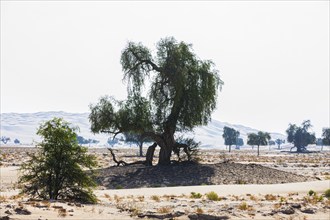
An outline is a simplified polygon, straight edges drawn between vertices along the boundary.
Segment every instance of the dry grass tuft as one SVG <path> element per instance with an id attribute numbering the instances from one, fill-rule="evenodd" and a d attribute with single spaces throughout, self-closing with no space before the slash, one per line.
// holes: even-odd
<path id="1" fill-rule="evenodd" d="M 157 209 L 157 212 L 160 213 L 170 213 L 172 209 L 172 208 L 168 206 L 163 206 L 165 207 L 161 207 Z"/>
<path id="2" fill-rule="evenodd" d="M 265 197 L 266 200 L 269 201 L 273 201 L 277 200 L 277 196 L 275 196 L 271 194 L 266 194 Z"/>
<path id="3" fill-rule="evenodd" d="M 61 209 L 58 209 L 58 217 L 62 217 L 63 218 L 67 216 L 67 210 L 63 208 L 59 208 Z"/>
<path id="4" fill-rule="evenodd" d="M 157 202 L 160 202 L 160 200 L 159 196 L 155 195 L 153 195 L 152 194 L 151 199 Z"/>
<path id="5" fill-rule="evenodd" d="M 203 214 L 204 212 L 205 211 L 201 208 L 197 208 L 196 211 L 197 214 Z"/>

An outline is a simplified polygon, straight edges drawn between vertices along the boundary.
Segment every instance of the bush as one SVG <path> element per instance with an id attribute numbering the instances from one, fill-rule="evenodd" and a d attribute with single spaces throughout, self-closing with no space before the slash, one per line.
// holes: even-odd
<path id="1" fill-rule="evenodd" d="M 56 200 L 61 199 L 68 200 L 72 200 L 89 203 L 95 203 L 97 200 L 90 187 L 97 186 L 92 178 L 85 173 L 82 168 L 87 168 L 90 170 L 97 165 L 95 157 L 91 155 L 87 155 L 87 148 L 78 145 L 77 136 L 75 132 L 77 128 L 74 128 L 68 123 L 59 118 L 55 118 L 40 125 L 37 134 L 41 136 L 43 140 L 37 145 L 38 151 L 34 154 L 29 154 L 30 157 L 28 161 L 22 164 L 21 168 L 22 174 L 19 181 L 23 186 L 23 192 L 35 197 L 39 197 L 45 200 Z"/>
<path id="2" fill-rule="evenodd" d="M 196 199 L 203 197 L 202 196 L 202 194 L 193 192 L 191 192 L 191 196 L 189 197 Z"/>
<path id="3" fill-rule="evenodd" d="M 219 201 L 220 199 L 218 195 L 218 194 L 213 191 L 210 192 L 206 194 L 206 195 L 209 200 L 215 201 Z"/>
<path id="4" fill-rule="evenodd" d="M 326 190 L 324 194 L 325 197 L 329 199 L 330 199 L 330 188 Z"/>
<path id="5" fill-rule="evenodd" d="M 316 195 L 316 192 L 312 190 L 309 190 L 308 195 L 311 196 Z"/>

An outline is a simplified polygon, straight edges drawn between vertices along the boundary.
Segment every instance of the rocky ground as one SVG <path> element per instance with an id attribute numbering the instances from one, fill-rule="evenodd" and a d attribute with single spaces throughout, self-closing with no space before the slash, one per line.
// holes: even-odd
<path id="1" fill-rule="evenodd" d="M 330 199 L 325 197 L 324 191 L 330 187 L 330 151 L 307 154 L 299 154 L 277 151 L 261 151 L 261 156 L 257 157 L 255 150 L 234 151 L 230 153 L 217 150 L 202 150 L 198 156 L 200 164 L 184 164 L 172 166 L 168 168 L 160 167 L 145 167 L 141 165 L 136 165 L 125 167 L 117 167 L 111 158 L 108 149 L 90 149 L 90 153 L 96 155 L 99 161 L 98 174 L 99 187 L 94 191 L 100 201 L 95 205 L 87 205 L 67 202 L 30 200 L 26 195 L 19 195 L 19 187 L 17 183 L 18 169 L 21 163 L 27 159 L 27 152 L 34 152 L 35 148 L 1 147 L 0 219 L 56 219 L 60 218 L 71 219 L 302 219 L 330 219 Z M 120 149 L 115 152 L 118 158 L 130 162 L 144 159 L 137 156 L 137 149 Z M 140 187 L 150 187 L 148 188 L 132 189 Z M 291 190 L 284 190 L 287 186 Z"/>

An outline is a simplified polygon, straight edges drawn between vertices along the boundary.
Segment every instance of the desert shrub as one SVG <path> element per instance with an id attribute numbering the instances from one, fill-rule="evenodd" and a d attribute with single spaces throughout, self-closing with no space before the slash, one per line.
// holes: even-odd
<path id="1" fill-rule="evenodd" d="M 324 196 L 329 199 L 330 199 L 330 189 L 328 189 L 324 192 Z"/>
<path id="2" fill-rule="evenodd" d="M 185 138 L 182 136 L 180 136 L 177 140 L 176 139 L 177 143 L 173 148 L 173 152 L 177 155 L 179 161 L 191 161 L 198 162 L 199 158 L 198 157 L 200 145 L 201 144 L 200 142 L 196 142 L 193 138 Z M 182 153 L 186 153 L 184 154 L 182 156 Z"/>
<path id="3" fill-rule="evenodd" d="M 269 201 L 273 201 L 277 199 L 277 197 L 271 194 L 266 194 L 265 197 L 265 199 Z"/>
<path id="4" fill-rule="evenodd" d="M 316 192 L 312 190 L 309 190 L 308 195 L 311 196 L 316 195 Z"/>
<path id="5" fill-rule="evenodd" d="M 219 201 L 220 199 L 218 195 L 218 194 L 213 191 L 212 191 L 208 193 L 207 192 L 206 197 L 210 200 L 215 201 Z"/>
<path id="6" fill-rule="evenodd" d="M 87 168 L 90 170 L 97 165 L 95 157 L 91 155 L 87 155 L 87 149 L 77 144 L 77 136 L 75 132 L 77 128 L 73 128 L 70 124 L 59 118 L 55 118 L 40 125 L 37 134 L 42 137 L 42 142 L 37 145 L 38 151 L 34 154 L 29 154 L 29 160 L 23 163 L 21 167 L 22 174 L 19 181 L 23 186 L 22 191 L 34 197 L 39 197 L 45 200 L 54 199 L 52 200 L 64 199 L 73 200 L 81 202 L 94 203 L 97 201 L 96 197 L 92 192 L 91 187 L 97 186 L 93 180 L 82 168 Z"/>
<path id="7" fill-rule="evenodd" d="M 202 194 L 193 192 L 191 192 L 191 196 L 189 197 L 196 199 L 203 197 L 202 196 Z"/>
<path id="8" fill-rule="evenodd" d="M 160 200 L 159 196 L 155 195 L 153 195 L 152 194 L 151 199 L 157 202 L 161 201 Z"/>
<path id="9" fill-rule="evenodd" d="M 198 207 L 196 210 L 196 213 L 199 214 L 203 214 L 204 212 L 204 210 L 203 209 Z"/>
<path id="10" fill-rule="evenodd" d="M 246 202 L 243 202 L 238 205 L 238 209 L 243 210 L 247 210 L 248 208 L 248 206 Z"/>
<path id="11" fill-rule="evenodd" d="M 162 213 L 170 213 L 172 209 L 170 208 L 172 207 L 166 206 L 165 207 L 161 207 L 157 209 L 157 212 Z"/>

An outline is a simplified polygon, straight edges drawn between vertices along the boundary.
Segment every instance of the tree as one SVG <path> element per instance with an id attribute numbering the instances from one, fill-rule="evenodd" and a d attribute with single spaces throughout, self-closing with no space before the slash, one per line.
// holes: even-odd
<path id="1" fill-rule="evenodd" d="M 324 138 L 322 139 L 323 145 L 329 146 L 330 144 L 330 128 L 323 128 L 322 137 Z"/>
<path id="2" fill-rule="evenodd" d="M 244 145 L 244 140 L 241 138 L 237 138 L 236 145 L 236 149 L 240 149 L 240 147 Z"/>
<path id="3" fill-rule="evenodd" d="M 278 146 L 278 150 L 282 149 L 281 148 L 281 144 L 284 144 L 285 142 L 285 140 L 279 139 L 279 138 L 275 140 L 275 142 Z"/>
<path id="4" fill-rule="evenodd" d="M 20 144 L 20 141 L 17 139 L 15 139 L 14 142 L 16 144 Z"/>
<path id="5" fill-rule="evenodd" d="M 290 149 L 292 150 L 293 148 L 297 148 L 297 152 L 302 152 L 306 151 L 306 147 L 310 144 L 311 144 L 315 143 L 316 139 L 315 134 L 308 131 L 312 126 L 310 122 L 310 120 L 307 120 L 302 123 L 301 127 L 298 126 L 294 124 L 289 124 L 289 128 L 286 131 L 287 135 L 287 140 L 288 142 L 293 144 L 294 146 Z"/>
<path id="6" fill-rule="evenodd" d="M 149 142 L 153 141 L 151 140 L 146 137 L 144 137 L 140 134 L 133 133 L 129 132 L 125 132 L 123 133 L 125 137 L 125 142 L 131 142 L 136 144 L 139 148 L 139 156 L 142 157 L 143 155 L 143 143 L 145 142 Z"/>
<path id="7" fill-rule="evenodd" d="M 223 84 L 218 75 L 218 71 L 214 69 L 214 65 L 212 61 L 208 60 L 201 60 L 193 53 L 192 45 L 181 42 L 177 42 L 173 37 L 162 39 L 158 42 L 155 55 L 153 55 L 149 49 L 140 43 L 129 42 L 122 52 L 121 59 L 121 63 L 124 74 L 124 79 L 127 83 L 128 91 L 128 96 L 126 101 L 118 101 L 111 97 L 102 97 L 97 105 L 90 105 L 91 111 L 89 118 L 92 132 L 97 133 L 103 132 L 112 134 L 115 136 L 120 133 L 127 132 L 133 132 L 152 139 L 160 149 L 158 165 L 166 165 L 170 164 L 171 153 L 174 148 L 183 146 L 177 143 L 174 134 L 177 132 L 191 131 L 194 127 L 201 125 L 206 125 L 210 121 L 211 114 L 216 107 L 217 95 L 218 89 Z M 147 78 L 149 80 L 147 92 L 144 91 Z"/>
<path id="8" fill-rule="evenodd" d="M 98 140 L 90 139 L 85 139 L 85 138 L 81 136 L 77 136 L 78 145 L 79 144 L 96 144 L 100 142 Z"/>
<path id="9" fill-rule="evenodd" d="M 93 180 L 82 168 L 87 168 L 90 170 L 97 165 L 95 156 L 87 155 L 87 148 L 78 145 L 77 136 L 75 132 L 78 128 L 73 128 L 71 125 L 60 118 L 55 118 L 40 125 L 37 134 L 41 136 L 42 140 L 37 146 L 38 150 L 37 153 L 28 155 L 30 156 L 28 161 L 23 163 L 21 167 L 22 174 L 20 178 L 19 182 L 23 184 L 23 192 L 31 195 L 34 197 L 39 197 L 43 199 L 54 199 L 52 200 L 63 199 L 74 200 L 84 202 L 95 203 L 97 200 L 90 187 L 97 186 Z"/>
<path id="10" fill-rule="evenodd" d="M 248 139 L 247 144 L 252 145 L 257 145 L 258 147 L 258 157 L 260 153 L 259 150 L 259 146 L 264 146 L 268 144 L 268 142 L 271 138 L 269 133 L 265 132 L 263 132 L 259 131 L 256 135 L 256 133 L 252 133 L 248 134 Z"/>
<path id="11" fill-rule="evenodd" d="M 231 152 L 231 145 L 232 145 L 236 144 L 237 140 L 237 137 L 238 139 L 240 133 L 234 129 L 229 127 L 225 126 L 223 130 L 223 135 L 222 135 L 225 141 L 225 145 L 228 145 L 229 147 L 229 152 Z"/>
<path id="12" fill-rule="evenodd" d="M 3 136 L 2 135 L 1 140 L 4 144 L 7 144 L 8 141 L 10 141 L 10 138 L 5 136 Z"/>

